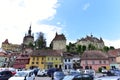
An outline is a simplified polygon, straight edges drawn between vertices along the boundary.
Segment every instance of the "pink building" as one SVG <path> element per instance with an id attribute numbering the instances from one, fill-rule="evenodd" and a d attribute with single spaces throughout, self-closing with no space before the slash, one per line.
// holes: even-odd
<path id="1" fill-rule="evenodd" d="M 13 65 L 13 67 L 18 69 L 19 68 L 26 68 L 26 64 L 29 64 L 30 56 L 26 54 L 22 54 L 18 57 L 17 57 Z"/>
<path id="2" fill-rule="evenodd" d="M 89 51 L 85 51 L 82 56 L 81 59 L 81 67 L 82 65 L 83 69 L 90 68 L 95 69 L 93 70 L 98 71 L 99 68 L 102 67 L 107 67 L 105 68 L 109 67 L 109 62 L 108 55 L 107 54 L 102 52 L 102 51 L 95 50 L 91 50 Z"/>

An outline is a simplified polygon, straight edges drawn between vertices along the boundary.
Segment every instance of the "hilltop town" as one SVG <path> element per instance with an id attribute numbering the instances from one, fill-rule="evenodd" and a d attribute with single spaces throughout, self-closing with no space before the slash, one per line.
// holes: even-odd
<path id="1" fill-rule="evenodd" d="M 23 68 L 27 69 L 34 68 L 47 69 L 55 67 L 56 68 L 60 68 L 66 70 L 72 69 L 75 68 L 81 68 L 85 69 L 87 68 L 94 69 L 97 71 L 102 67 L 109 69 L 107 68 L 119 68 L 120 62 L 120 49 L 116 49 L 112 46 L 108 47 L 109 46 L 105 46 L 103 39 L 101 38 L 94 37 L 93 35 L 88 36 L 88 35 L 84 38 L 82 38 L 78 39 L 75 43 L 71 43 L 67 44 L 67 40 L 64 34 L 59 34 L 56 32 L 55 36 L 51 42 L 49 47 L 46 47 L 46 38 L 45 40 L 44 35 L 41 31 L 39 34 L 37 39 L 35 41 L 34 39 L 34 35 L 32 34 L 31 25 L 28 30 L 28 33 L 23 37 L 23 41 L 22 44 L 15 44 L 9 43 L 9 39 L 6 39 L 6 40 L 2 42 L 2 46 L 1 47 L 2 51 L 0 53 L 0 67 L 13 67 L 18 69 L 20 68 L 24 69 Z"/>

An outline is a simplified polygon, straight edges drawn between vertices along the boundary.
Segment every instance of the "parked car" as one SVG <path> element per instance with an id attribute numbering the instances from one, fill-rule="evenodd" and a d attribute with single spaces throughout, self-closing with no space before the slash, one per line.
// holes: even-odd
<path id="1" fill-rule="evenodd" d="M 104 74 L 105 74 L 109 71 L 106 69 L 102 68 L 101 72 Z"/>
<path id="2" fill-rule="evenodd" d="M 120 80 L 120 76 L 104 76 L 102 77 L 94 78 L 94 80 Z"/>
<path id="3" fill-rule="evenodd" d="M 47 76 L 47 70 L 39 70 L 37 73 L 37 75 L 38 77 Z"/>
<path id="4" fill-rule="evenodd" d="M 110 69 L 109 72 L 114 75 L 119 76 L 120 76 L 120 70 L 118 69 Z"/>
<path id="5" fill-rule="evenodd" d="M 54 71 L 53 80 L 62 80 L 64 78 L 65 74 L 61 71 L 56 71 L 55 73 Z"/>
<path id="6" fill-rule="evenodd" d="M 18 71 L 14 76 L 9 78 L 8 80 L 35 80 L 35 75 L 33 71 L 31 70 L 27 71 Z"/>
<path id="7" fill-rule="evenodd" d="M 12 78 L 12 72 L 10 71 L 1 71 L 0 74 L 0 80 L 8 80 L 11 76 Z"/>
<path id="8" fill-rule="evenodd" d="M 91 69 L 84 69 L 86 70 L 82 70 L 83 75 L 84 74 L 88 74 L 94 77 L 95 77 L 96 73 L 95 70 Z"/>
<path id="9" fill-rule="evenodd" d="M 54 72 L 60 70 L 56 68 L 50 68 L 49 70 L 48 68 L 47 74 L 49 77 L 53 77 Z"/>
<path id="10" fill-rule="evenodd" d="M 93 77 L 91 75 L 87 74 L 79 74 L 81 73 L 77 74 L 79 73 L 76 74 L 68 75 L 63 78 L 63 80 L 93 80 Z"/>

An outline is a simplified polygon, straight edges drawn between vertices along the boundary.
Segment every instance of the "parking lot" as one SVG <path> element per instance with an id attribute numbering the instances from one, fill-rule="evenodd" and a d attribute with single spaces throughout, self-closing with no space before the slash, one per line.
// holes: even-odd
<path id="1" fill-rule="evenodd" d="M 35 77 L 35 80 L 51 80 L 51 78 L 49 77 Z"/>

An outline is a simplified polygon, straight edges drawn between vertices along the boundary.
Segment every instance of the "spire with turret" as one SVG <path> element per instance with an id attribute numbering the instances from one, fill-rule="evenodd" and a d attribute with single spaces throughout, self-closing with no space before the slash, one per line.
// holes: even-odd
<path id="1" fill-rule="evenodd" d="M 31 24 L 28 31 L 28 35 L 31 36 Z"/>

